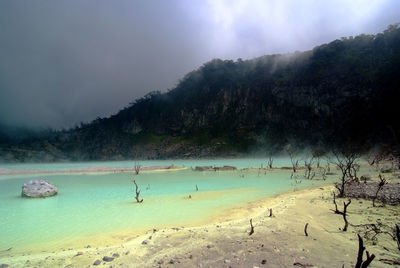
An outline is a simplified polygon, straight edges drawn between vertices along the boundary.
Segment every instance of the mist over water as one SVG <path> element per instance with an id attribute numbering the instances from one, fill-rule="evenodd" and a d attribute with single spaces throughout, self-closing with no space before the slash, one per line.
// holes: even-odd
<path id="1" fill-rule="evenodd" d="M 169 166 L 173 165 L 181 167 L 194 168 L 197 166 L 219 166 L 230 165 L 239 168 L 259 168 L 261 165 L 266 166 L 266 158 L 228 158 L 224 159 L 214 159 L 184 160 L 175 159 L 167 160 L 140 160 L 136 161 L 132 160 L 120 161 L 100 161 L 86 162 L 46 163 L 0 163 L 0 168 L 23 170 L 31 169 L 34 170 L 64 170 L 80 168 L 97 167 L 107 167 L 128 168 L 132 168 L 136 162 L 143 167 L 158 166 Z M 274 159 L 274 166 L 280 167 L 285 166 L 291 166 L 290 160 L 286 157 L 279 157 Z"/>

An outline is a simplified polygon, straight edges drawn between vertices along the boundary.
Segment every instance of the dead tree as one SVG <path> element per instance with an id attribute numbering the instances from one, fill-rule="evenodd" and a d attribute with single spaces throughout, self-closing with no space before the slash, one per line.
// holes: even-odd
<path id="1" fill-rule="evenodd" d="M 306 168 L 305 175 L 303 176 L 307 179 L 311 179 L 315 176 L 315 172 L 312 177 L 312 166 L 314 159 L 314 157 L 313 156 L 308 159 L 304 160 L 304 164 Z"/>
<path id="2" fill-rule="evenodd" d="M 353 164 L 350 170 L 349 177 L 352 179 L 354 179 L 358 181 L 357 173 L 360 169 L 360 165 L 358 164 Z"/>
<path id="3" fill-rule="evenodd" d="M 370 255 L 368 251 L 366 251 L 367 258 L 364 262 L 363 259 L 363 254 L 365 249 L 366 249 L 363 244 L 363 241 L 360 235 L 358 234 L 357 234 L 359 242 L 359 247 L 358 251 L 357 260 L 355 267 L 356 268 L 365 268 L 369 266 L 372 261 L 375 257 L 374 253 Z"/>
<path id="4" fill-rule="evenodd" d="M 298 168 L 298 167 L 299 163 L 298 165 L 299 160 L 292 161 L 294 160 L 292 158 L 291 160 L 292 164 L 293 172 L 296 172 Z"/>
<path id="5" fill-rule="evenodd" d="M 140 171 L 141 167 L 141 165 L 137 162 L 135 161 L 134 165 L 134 169 L 137 176 L 138 175 Z"/>
<path id="6" fill-rule="evenodd" d="M 290 145 L 289 144 L 286 148 L 286 152 L 287 152 L 289 156 L 291 161 L 292 167 L 294 174 L 297 170 L 298 166 L 298 161 L 299 160 L 295 159 L 297 152 L 297 150 Z"/>
<path id="7" fill-rule="evenodd" d="M 343 231 L 347 231 L 348 223 L 346 216 L 347 216 L 347 208 L 349 204 L 350 206 L 351 200 L 349 200 L 348 203 L 343 202 L 344 207 L 343 212 L 343 217 L 345 224 L 343 230 Z"/>
<path id="8" fill-rule="evenodd" d="M 380 167 L 380 163 L 383 159 L 383 155 L 382 154 L 379 150 L 375 150 L 375 151 L 369 153 L 367 157 L 366 156 L 366 160 L 371 167 L 375 166 L 376 171 L 378 171 Z"/>
<path id="9" fill-rule="evenodd" d="M 400 265 L 400 261 L 392 259 L 391 259 L 382 258 L 378 260 L 387 264 L 394 265 Z"/>
<path id="10" fill-rule="evenodd" d="M 375 165 L 375 170 L 378 171 L 381 169 L 381 165 L 380 167 L 381 162 L 386 161 L 390 161 L 391 163 L 391 169 L 394 169 L 395 163 L 400 163 L 399 160 L 398 155 L 399 155 L 393 148 L 387 149 L 389 148 L 377 148 L 367 156 L 367 161 L 368 163 L 371 167 Z"/>
<path id="11" fill-rule="evenodd" d="M 373 244 L 376 244 L 377 238 L 377 236 L 381 234 L 385 234 L 389 236 L 395 241 L 396 240 L 396 236 L 393 232 L 391 227 L 383 223 L 379 220 L 375 223 L 361 224 L 355 225 L 351 225 L 354 227 L 359 228 L 357 227 L 361 227 L 365 230 L 364 231 L 363 237 L 373 242 Z"/>
<path id="12" fill-rule="evenodd" d="M 348 224 L 347 217 L 347 208 L 350 204 L 351 202 L 350 198 L 347 203 L 345 202 L 343 202 L 344 207 L 343 210 L 344 211 L 339 211 L 337 206 L 335 193 L 334 192 L 334 197 L 333 202 L 335 206 L 335 210 L 331 210 L 336 214 L 339 214 L 343 216 L 343 219 L 345 223 L 344 228 L 343 226 L 343 231 L 347 231 Z"/>
<path id="13" fill-rule="evenodd" d="M 351 178 L 354 177 L 354 171 L 357 159 L 359 158 L 359 154 L 354 151 L 350 150 L 344 150 L 340 152 L 336 151 L 333 151 L 335 158 L 333 162 L 341 171 L 342 175 L 341 176 L 341 180 L 340 184 L 335 184 L 336 187 L 339 191 L 339 196 L 342 197 L 344 196 L 346 182 Z"/>
<path id="14" fill-rule="evenodd" d="M 308 223 L 306 223 L 304 229 L 305 236 L 308 236 L 307 229 L 308 227 Z"/>
<path id="15" fill-rule="evenodd" d="M 317 159 L 316 160 L 316 163 L 318 169 L 320 166 L 320 161 L 321 157 L 322 157 L 327 153 L 324 150 L 320 149 L 313 149 L 312 154 L 313 158 Z"/>
<path id="16" fill-rule="evenodd" d="M 272 166 L 273 164 L 273 159 L 270 155 L 267 162 L 267 165 L 270 170 L 271 169 L 274 167 Z"/>
<path id="17" fill-rule="evenodd" d="M 400 250 L 400 229 L 398 225 L 396 223 L 395 228 L 395 237 L 396 235 L 398 249 Z"/>
<path id="18" fill-rule="evenodd" d="M 295 262 L 293 264 L 294 266 L 307 267 L 314 267 L 314 265 L 309 263 L 305 263 Z"/>
<path id="19" fill-rule="evenodd" d="M 139 198 L 140 193 L 140 189 L 139 191 L 138 186 L 135 180 L 133 180 L 134 184 L 136 189 L 135 188 L 136 193 L 136 197 L 135 198 L 137 202 L 138 203 L 142 203 L 143 201 L 144 200 Z"/>
<path id="20" fill-rule="evenodd" d="M 336 201 L 336 195 L 334 191 L 333 194 L 333 202 L 335 206 L 335 210 L 331 210 L 334 211 L 335 214 L 341 214 L 341 213 L 338 209 Z"/>
<path id="21" fill-rule="evenodd" d="M 327 172 L 325 168 L 323 167 L 319 167 L 318 170 L 321 175 L 323 180 L 326 180 L 327 177 L 326 172 Z"/>
<path id="22" fill-rule="evenodd" d="M 379 181 L 377 190 L 374 197 L 373 198 L 373 207 L 375 207 L 375 200 L 377 199 L 379 191 L 380 191 L 385 184 L 387 184 L 387 182 L 385 178 L 382 178 L 381 174 L 377 175 L 379 176 L 380 181 Z"/>
<path id="23" fill-rule="evenodd" d="M 250 225 L 251 229 L 249 233 L 249 237 L 250 236 L 254 233 L 254 227 L 252 223 L 252 219 L 250 219 Z"/>

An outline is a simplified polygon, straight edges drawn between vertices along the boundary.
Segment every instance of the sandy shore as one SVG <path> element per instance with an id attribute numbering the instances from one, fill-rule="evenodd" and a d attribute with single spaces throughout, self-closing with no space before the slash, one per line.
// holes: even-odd
<path id="1" fill-rule="evenodd" d="M 328 186 L 287 193 L 273 198 L 268 198 L 235 210 L 214 220 L 212 224 L 195 227 L 182 227 L 160 230 L 148 230 L 145 234 L 130 237 L 122 235 L 118 238 L 122 242 L 117 245 L 100 248 L 88 247 L 67 249 L 60 252 L 44 252 L 40 254 L 20 256 L 14 255 L 12 250 L 0 252 L 0 264 L 7 264 L 11 267 L 92 267 L 97 259 L 100 267 L 270 267 L 294 267 L 295 262 L 316 267 L 348 267 L 354 267 L 358 249 L 357 233 L 363 234 L 365 229 L 353 225 L 371 223 L 379 221 L 390 227 L 400 222 L 400 206 L 372 207 L 372 201 L 354 199 L 348 209 L 349 228 L 347 232 L 340 231 L 343 226 L 342 216 L 332 212 L 333 207 L 332 198 L 333 186 Z M 378 260 L 383 259 L 399 259 L 399 251 L 396 243 L 389 235 L 382 233 L 377 236 L 378 240 L 374 242 L 364 239 L 367 250 L 377 256 L 370 267 L 394 267 Z M 249 236 L 250 227 L 249 222 L 251 217 L 254 227 L 254 234 Z M 304 233 L 304 225 L 308 223 L 308 237 Z M 112 261 L 103 261 L 104 256 L 113 257 Z M 269 217 L 268 208 L 272 208 L 273 216 Z M 339 209 L 342 209 L 342 200 L 338 199 Z"/>
<path id="2" fill-rule="evenodd" d="M 77 173 L 77 174 L 84 173 L 106 173 L 135 172 L 135 167 L 129 168 L 121 167 L 99 166 L 94 167 L 76 168 L 69 169 L 53 170 L 47 170 L 25 169 L 14 169 L 0 168 L 0 175 L 10 175 L 31 174 L 54 174 Z M 186 167 L 170 166 L 145 166 L 140 168 L 140 172 L 155 171 L 153 172 L 162 171 L 175 171 L 187 169 Z"/>

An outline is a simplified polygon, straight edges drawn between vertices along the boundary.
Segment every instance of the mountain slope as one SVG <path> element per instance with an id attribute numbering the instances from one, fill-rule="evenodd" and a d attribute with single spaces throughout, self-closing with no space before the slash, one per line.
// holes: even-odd
<path id="1" fill-rule="evenodd" d="M 109 118 L 98 119 L 88 124 L 44 138 L 15 144 L 0 145 L 3 160 L 26 160 L 30 158 L 50 160 L 68 159 L 77 160 L 141 158 L 188 157 L 234 155 L 238 153 L 247 153 L 254 150 L 279 150 L 289 143 L 299 146 L 321 146 L 334 147 L 345 143 L 362 144 L 366 149 L 380 143 L 396 143 L 400 127 L 395 117 L 398 113 L 400 65 L 400 25 L 392 25 L 385 32 L 375 35 L 362 35 L 335 41 L 317 47 L 310 51 L 288 55 L 271 55 L 244 61 L 213 60 L 185 76 L 175 88 L 166 93 L 153 92 L 138 100 Z"/>

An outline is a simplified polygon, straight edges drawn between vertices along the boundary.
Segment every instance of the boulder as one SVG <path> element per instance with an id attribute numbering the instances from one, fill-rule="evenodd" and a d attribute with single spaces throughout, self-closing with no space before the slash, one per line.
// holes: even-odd
<path id="1" fill-rule="evenodd" d="M 23 185 L 22 188 L 22 196 L 24 197 L 37 198 L 43 198 L 52 196 L 57 194 L 58 190 L 56 186 L 51 183 L 48 182 L 43 180 L 31 180 Z"/>

